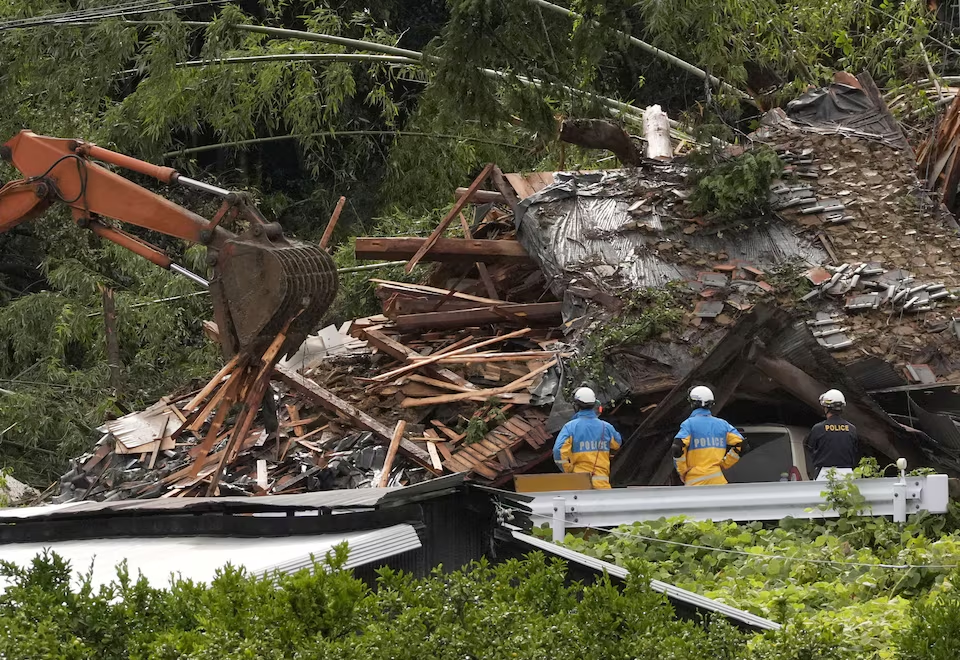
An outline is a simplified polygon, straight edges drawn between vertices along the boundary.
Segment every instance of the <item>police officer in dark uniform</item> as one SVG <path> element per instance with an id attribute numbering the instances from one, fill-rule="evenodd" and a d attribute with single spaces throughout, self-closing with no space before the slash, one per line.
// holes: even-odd
<path id="1" fill-rule="evenodd" d="M 822 394 L 819 400 L 827 418 L 812 428 L 804 443 L 814 467 L 814 478 L 818 480 L 826 480 L 828 471 L 834 467 L 839 474 L 850 473 L 858 465 L 860 458 L 859 442 L 855 426 L 842 417 L 842 413 L 846 403 L 844 396 L 840 391 L 833 389 Z"/>

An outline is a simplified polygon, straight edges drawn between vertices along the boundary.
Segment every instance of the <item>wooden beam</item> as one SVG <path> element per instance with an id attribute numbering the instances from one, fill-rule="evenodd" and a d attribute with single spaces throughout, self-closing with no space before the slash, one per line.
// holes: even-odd
<path id="1" fill-rule="evenodd" d="M 897 438 L 892 427 L 880 423 L 876 416 L 854 404 L 848 404 L 844 411 L 844 417 L 858 427 L 858 435 L 867 443 L 891 459 L 906 457 L 910 465 L 922 465 L 927 463 L 917 448 L 901 441 Z M 757 356 L 756 366 L 783 389 L 803 402 L 814 410 L 820 410 L 819 396 L 828 389 L 827 385 L 821 383 L 799 368 L 781 358 L 772 358 L 765 356 Z"/>
<path id="2" fill-rule="evenodd" d="M 370 282 L 374 283 L 387 290 L 402 294 L 409 293 L 416 295 L 421 294 L 445 296 L 462 300 L 471 301 L 484 305 L 497 305 L 502 304 L 502 301 L 492 299 L 468 294 L 453 290 L 416 284 L 396 282 L 374 278 L 370 278 Z"/>
<path id="3" fill-rule="evenodd" d="M 469 309 L 402 315 L 395 317 L 394 322 L 397 328 L 404 331 L 428 329 L 451 329 L 499 323 L 504 322 L 504 317 L 495 310 L 501 310 L 510 314 L 519 322 L 528 325 L 547 322 L 553 323 L 561 320 L 562 302 L 550 302 L 548 303 L 516 304 L 507 304 Z"/>
<path id="4" fill-rule="evenodd" d="M 491 181 L 496 189 L 503 195 L 513 214 L 515 224 L 519 219 L 517 215 L 519 200 L 515 192 L 506 179 L 499 167 L 495 165 L 491 173 Z"/>
<path id="5" fill-rule="evenodd" d="M 390 442 L 393 436 L 393 431 L 385 425 L 319 385 L 311 379 L 304 377 L 292 370 L 279 366 L 275 366 L 274 371 L 286 384 L 295 389 L 319 405 L 333 412 L 342 414 L 347 417 L 359 428 L 372 432 L 380 438 L 381 442 L 386 443 Z M 432 462 L 428 453 L 407 439 L 400 439 L 400 450 L 405 456 L 434 473 Z"/>
<path id="6" fill-rule="evenodd" d="M 508 239 L 495 240 L 464 238 L 439 238 L 435 243 L 429 253 L 422 258 L 423 261 L 460 263 L 468 259 L 479 262 L 500 262 L 531 263 L 530 257 L 519 241 Z M 409 259 L 423 247 L 427 239 L 416 237 L 356 237 L 355 256 L 357 260 L 392 260 Z"/>
<path id="7" fill-rule="evenodd" d="M 475 203 L 507 203 L 506 199 L 501 192 L 482 190 L 476 190 L 470 197 L 468 201 Z M 456 196 L 459 198 L 467 194 L 468 188 L 459 186 L 456 190 Z"/>
<path id="8" fill-rule="evenodd" d="M 440 238 L 452 221 L 465 206 L 472 195 L 487 178 L 494 167 L 493 163 L 489 163 L 471 184 L 467 191 L 467 194 L 460 198 L 431 234 L 420 248 L 408 262 L 405 268 L 405 273 L 410 273 L 416 265 L 433 246 L 436 241 Z"/>

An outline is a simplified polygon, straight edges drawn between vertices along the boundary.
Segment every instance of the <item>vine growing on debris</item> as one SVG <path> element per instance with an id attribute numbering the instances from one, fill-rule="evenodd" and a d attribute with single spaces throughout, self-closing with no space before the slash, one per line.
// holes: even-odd
<path id="1" fill-rule="evenodd" d="M 609 365 L 613 364 L 616 351 L 632 345 L 638 345 L 676 329 L 682 320 L 684 312 L 682 295 L 676 286 L 669 286 L 663 289 L 648 289 L 632 293 L 624 298 L 624 307 L 615 317 L 596 323 L 587 333 L 583 339 L 581 352 L 570 361 L 571 377 L 566 380 L 568 388 L 575 388 L 581 383 L 590 383 L 601 387 L 612 380 L 608 373 Z"/>
<path id="2" fill-rule="evenodd" d="M 772 524 L 663 519 L 619 527 L 610 534 L 568 535 L 563 543 L 572 549 L 625 566 L 636 560 L 649 562 L 651 576 L 785 624 L 786 633 L 801 645 L 795 649 L 774 640 L 754 641 L 753 650 L 764 658 L 794 657 L 878 660 L 896 658 L 945 657 L 935 651 L 956 648 L 955 640 L 935 641 L 938 634 L 956 629 L 957 622 L 934 611 L 938 605 L 955 612 L 959 600 L 954 587 L 960 576 L 956 558 L 960 552 L 960 508 L 953 503 L 947 515 L 920 514 L 902 526 L 863 510 L 863 497 L 847 477 L 828 484 L 825 493 L 832 507 L 840 512 L 840 518 L 803 520 L 788 518 Z M 799 648 L 817 651 L 805 656 Z"/>

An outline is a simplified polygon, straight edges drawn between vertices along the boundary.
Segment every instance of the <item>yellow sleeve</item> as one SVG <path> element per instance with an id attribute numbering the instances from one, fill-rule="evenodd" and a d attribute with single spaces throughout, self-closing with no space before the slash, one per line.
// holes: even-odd
<path id="1" fill-rule="evenodd" d="M 726 454 L 721 462 L 721 468 L 726 469 L 735 465 L 740 460 L 740 455 L 738 450 L 744 439 L 739 435 L 732 432 L 728 432 L 726 438 L 727 446 L 731 447 Z"/>
<path id="2" fill-rule="evenodd" d="M 565 473 L 573 473 L 572 450 L 572 444 L 573 436 L 571 435 L 562 441 L 560 449 L 561 463 L 561 467 Z"/>
<path id="3" fill-rule="evenodd" d="M 691 438 L 688 436 L 682 439 L 683 448 L 683 452 L 680 458 L 675 458 L 675 463 L 677 471 L 682 481 L 686 482 L 686 475 L 689 470 L 687 463 L 687 451 Z"/>

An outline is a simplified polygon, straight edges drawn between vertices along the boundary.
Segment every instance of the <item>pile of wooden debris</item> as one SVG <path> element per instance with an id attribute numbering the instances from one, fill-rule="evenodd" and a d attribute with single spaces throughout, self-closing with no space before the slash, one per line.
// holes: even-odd
<path id="1" fill-rule="evenodd" d="M 254 495 L 407 484 L 449 472 L 466 472 L 478 482 L 498 485 L 550 458 L 553 447 L 546 429 L 547 411 L 561 389 L 560 361 L 570 355 L 559 331 L 562 305 L 547 294 L 543 276 L 517 241 L 509 217 L 510 202 L 502 193 L 486 192 L 486 197 L 502 203 L 500 210 L 477 199 L 480 182 L 490 173 L 502 183 L 503 177 L 490 165 L 470 189 L 462 190 L 452 211 L 430 239 L 362 238 L 356 242 L 360 258 L 407 256 L 413 264 L 421 260 L 441 263 L 430 281 L 447 287 L 374 280 L 385 314 L 324 328 L 286 361 L 276 359 L 283 335 L 260 357 L 234 357 L 201 390 L 164 399 L 147 409 L 104 424 L 102 439 L 93 452 L 79 458 L 61 481 L 60 501 L 220 495 Z M 440 235 L 455 216 L 460 218 L 466 238 L 442 239 Z M 472 229 L 461 211 L 469 203 L 481 203 Z M 206 331 L 215 340 L 217 327 L 207 322 Z"/>

